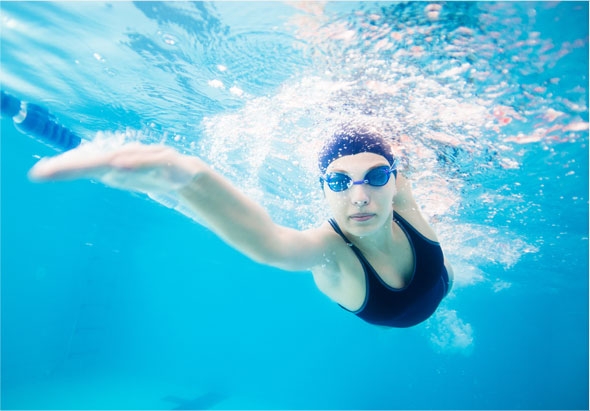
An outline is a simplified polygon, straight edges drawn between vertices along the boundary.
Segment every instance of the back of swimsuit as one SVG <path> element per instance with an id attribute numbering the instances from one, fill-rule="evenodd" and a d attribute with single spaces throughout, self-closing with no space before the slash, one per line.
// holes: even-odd
<path id="1" fill-rule="evenodd" d="M 334 229 L 354 251 L 364 269 L 366 288 L 365 300 L 361 308 L 353 313 L 369 323 L 393 327 L 408 327 L 416 325 L 430 317 L 436 310 L 441 301 L 448 291 L 449 283 L 448 273 L 444 265 L 443 253 L 439 243 L 428 239 L 421 234 L 402 217 L 395 213 L 394 220 L 404 231 L 408 239 L 414 255 L 414 271 L 410 283 L 405 287 L 400 289 L 392 288 L 384 282 L 359 249 L 347 239 L 333 218 L 329 221 Z"/>

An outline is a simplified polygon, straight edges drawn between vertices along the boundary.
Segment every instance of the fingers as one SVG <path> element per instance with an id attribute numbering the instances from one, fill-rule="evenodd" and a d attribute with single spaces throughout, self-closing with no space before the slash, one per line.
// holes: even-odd
<path id="1" fill-rule="evenodd" d="M 67 180 L 85 178 L 98 178 L 109 171 L 118 170 L 133 170 L 166 163 L 166 161 L 175 151 L 168 147 L 160 145 L 143 145 L 139 143 L 130 143 L 108 151 L 95 150 L 90 144 L 75 149 L 54 157 L 42 159 L 29 171 L 29 179 L 36 181 L 59 180 Z"/>
<path id="2" fill-rule="evenodd" d="M 29 178 L 34 181 L 61 180 L 67 180 L 83 178 L 94 178 L 104 172 L 106 160 L 104 155 L 91 158 L 86 157 L 66 156 L 66 154 L 55 157 L 43 159 L 36 164 L 29 172 Z"/>

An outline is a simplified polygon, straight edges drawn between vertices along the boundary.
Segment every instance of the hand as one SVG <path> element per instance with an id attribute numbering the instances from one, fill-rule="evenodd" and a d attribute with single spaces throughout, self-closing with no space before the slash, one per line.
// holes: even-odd
<path id="1" fill-rule="evenodd" d="M 87 179 L 95 179 L 116 188 L 147 193 L 165 193 L 177 190 L 187 185 L 198 173 L 204 163 L 199 158 L 182 155 L 172 148 L 162 145 L 146 145 L 135 142 L 114 148 L 100 149 L 91 143 L 87 143 L 58 156 L 42 159 L 29 171 L 29 177 L 36 181 Z"/>

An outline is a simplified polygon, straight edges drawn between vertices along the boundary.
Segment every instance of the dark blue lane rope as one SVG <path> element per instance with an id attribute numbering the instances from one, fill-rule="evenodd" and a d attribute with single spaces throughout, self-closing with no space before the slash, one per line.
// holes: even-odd
<path id="1" fill-rule="evenodd" d="M 21 101 L 17 98 L 7 93 L 2 90 L 0 106 L 2 117 L 12 117 L 16 128 L 21 132 L 35 138 L 59 151 L 65 151 L 77 147 L 83 141 L 77 135 L 67 128 L 57 122 L 54 116 L 46 109 L 36 104 Z"/>

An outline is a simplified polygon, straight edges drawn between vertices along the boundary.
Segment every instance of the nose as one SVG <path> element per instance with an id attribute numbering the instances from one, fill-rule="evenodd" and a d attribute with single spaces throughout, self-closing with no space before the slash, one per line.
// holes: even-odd
<path id="1" fill-rule="evenodd" d="M 358 185 L 354 185 L 349 189 L 350 193 L 350 199 L 353 205 L 360 207 L 367 206 L 370 202 L 370 197 L 367 191 L 366 185 L 362 184 Z"/>

